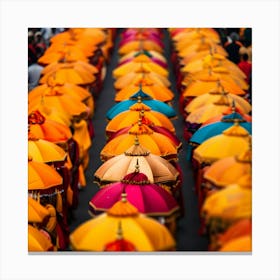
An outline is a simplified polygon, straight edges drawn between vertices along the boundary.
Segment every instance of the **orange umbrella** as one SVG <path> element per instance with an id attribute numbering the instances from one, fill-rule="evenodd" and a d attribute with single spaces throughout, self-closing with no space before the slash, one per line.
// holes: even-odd
<path id="1" fill-rule="evenodd" d="M 229 82 L 218 78 L 215 80 L 211 81 L 195 80 L 188 84 L 184 84 L 188 87 L 183 91 L 182 95 L 185 97 L 194 97 L 210 92 L 210 91 L 215 92 L 219 89 L 221 85 L 226 92 L 230 92 L 231 94 L 244 95 L 245 91 L 235 83 Z"/>
<path id="2" fill-rule="evenodd" d="M 53 250 L 53 245 L 49 239 L 41 232 L 36 228 L 30 225 L 28 225 L 28 251 L 31 252 L 54 251 Z"/>
<path id="3" fill-rule="evenodd" d="M 121 90 L 117 92 L 115 97 L 115 101 L 118 102 L 129 99 L 129 97 L 139 91 L 139 87 L 141 87 L 143 91 L 155 99 L 160 100 L 164 102 L 168 102 L 172 100 L 174 96 L 173 92 L 166 87 L 158 84 L 148 78 L 143 78 L 138 81 L 134 84 L 128 85 L 128 86 L 121 89 Z"/>
<path id="4" fill-rule="evenodd" d="M 149 51 L 152 50 L 162 53 L 163 51 L 163 49 L 158 44 L 151 40 L 147 39 L 143 40 L 138 40 L 130 41 L 127 43 L 121 46 L 118 51 L 121 56 L 125 54 L 129 53 L 136 50 L 136 51 L 145 50 Z"/>
<path id="5" fill-rule="evenodd" d="M 116 137 L 107 143 L 102 150 L 100 154 L 102 160 L 107 160 L 112 157 L 124 153 L 127 149 L 133 145 L 135 141 L 135 137 L 139 137 L 138 138 L 139 143 L 149 150 L 152 153 L 163 157 L 168 159 L 177 158 L 178 149 L 170 139 L 166 136 L 162 134 L 155 132 L 146 125 L 140 123 L 136 123 L 129 131 L 128 134 L 123 134 Z"/>
<path id="6" fill-rule="evenodd" d="M 158 74 L 154 72 L 148 71 L 144 70 L 146 71 L 136 72 L 132 72 L 125 75 L 119 78 L 115 81 L 114 86 L 117 90 L 120 90 L 132 84 L 140 83 L 139 82 L 140 80 L 144 78 L 148 78 L 157 84 L 158 84 L 167 88 L 171 86 L 171 84 L 169 80 L 165 77 Z"/>
<path id="7" fill-rule="evenodd" d="M 130 72 L 138 72 L 147 71 L 154 72 L 165 77 L 169 76 L 168 75 L 168 71 L 162 67 L 151 60 L 148 56 L 144 54 L 140 54 L 140 55 L 134 58 L 133 60 L 119 66 L 113 71 L 113 77 L 116 79 L 121 77 L 125 75 Z"/>
<path id="8" fill-rule="evenodd" d="M 224 252 L 251 252 L 252 250 L 252 239 L 251 235 L 247 235 L 234 239 L 230 240 L 230 241 L 223 245 L 219 251 Z"/>
<path id="9" fill-rule="evenodd" d="M 28 222 L 31 223 L 42 223 L 44 219 L 48 217 L 50 214 L 48 210 L 38 202 L 31 197 L 28 197 Z"/>
<path id="10" fill-rule="evenodd" d="M 28 119 L 29 129 L 30 133 L 36 137 L 36 138 L 45 140 L 56 143 L 65 142 L 72 138 L 72 133 L 69 127 L 67 126 L 52 120 L 46 119 L 38 110 L 32 112 L 28 115 Z"/>
<path id="11" fill-rule="evenodd" d="M 215 162 L 205 171 L 204 176 L 205 179 L 212 184 L 218 187 L 224 187 L 228 185 L 236 182 L 243 176 L 251 173 L 252 155 L 252 151 L 248 150 L 241 154 L 236 156 L 223 158 Z"/>
<path id="12" fill-rule="evenodd" d="M 208 104 L 205 105 L 200 107 L 189 114 L 186 118 L 186 122 L 191 123 L 201 124 L 205 122 L 209 119 L 216 116 L 221 114 L 228 109 L 231 108 L 231 103 L 226 96 L 220 96 L 220 97 L 216 102 Z M 239 104 L 236 104 L 236 108 L 242 112 L 245 113 L 249 113 L 251 110 L 251 106 L 247 106 L 246 108 L 242 108 Z"/>
<path id="13" fill-rule="evenodd" d="M 141 102 L 137 102 L 139 103 L 136 103 L 130 107 L 129 111 L 125 111 L 121 113 L 116 116 L 107 124 L 106 128 L 106 132 L 108 133 L 112 133 L 117 131 L 122 128 L 127 127 L 135 123 L 139 120 L 140 115 L 143 116 L 143 115 L 155 125 L 164 127 L 174 133 L 175 131 L 174 125 L 172 123 L 168 117 L 167 117 L 163 114 L 159 112 L 151 110 L 150 107 Z"/>
<path id="14" fill-rule="evenodd" d="M 80 61 L 76 62 L 72 62 L 64 63 L 55 62 L 49 65 L 42 70 L 42 77 L 39 81 L 40 84 L 47 83 L 49 79 L 52 79 L 53 83 L 58 84 L 63 84 L 67 82 L 70 83 L 82 85 L 89 84 L 95 81 L 95 75 L 98 71 L 93 65 Z"/>
<path id="15" fill-rule="evenodd" d="M 41 162 L 29 161 L 28 164 L 28 189 L 29 191 L 36 190 L 43 190 L 62 185 L 63 181 L 62 178 L 56 170 L 50 166 L 46 164 Z"/>
<path id="16" fill-rule="evenodd" d="M 139 54 L 139 51 L 135 50 L 132 51 L 120 57 L 118 61 L 120 63 L 124 62 L 129 59 L 133 58 Z M 149 50 L 148 52 L 151 56 L 163 62 L 163 63 L 167 63 L 167 61 L 165 57 L 159 52 L 153 50 Z M 146 53 L 148 51 L 142 51 L 142 53 Z"/>
<path id="17" fill-rule="evenodd" d="M 222 134 L 212 137 L 205 141 L 194 150 L 193 157 L 200 163 L 207 163 L 211 164 L 219 159 L 232 156 L 236 156 L 248 150 L 250 145 L 250 136 L 247 130 L 242 127 L 237 123 L 234 125 L 222 132 Z"/>
<path id="18" fill-rule="evenodd" d="M 28 141 L 28 157 L 33 160 L 35 161 L 47 163 L 50 162 L 55 162 L 59 161 L 62 162 L 66 160 L 67 153 L 60 147 L 57 145 L 51 142 L 41 139 L 34 138 L 29 132 Z"/>

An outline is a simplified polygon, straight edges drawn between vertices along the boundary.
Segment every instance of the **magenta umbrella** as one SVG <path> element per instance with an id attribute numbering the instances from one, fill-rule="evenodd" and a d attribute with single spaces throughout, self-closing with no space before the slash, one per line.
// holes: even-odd
<path id="1" fill-rule="evenodd" d="M 155 184 L 151 184 L 145 174 L 138 172 L 137 167 L 135 171 L 125 176 L 122 181 L 108 185 L 99 190 L 92 198 L 89 203 L 89 207 L 91 214 L 96 215 L 108 210 L 110 208 L 118 201 L 125 197 L 133 205 L 138 209 L 138 211 L 147 215 L 157 217 L 163 217 L 170 216 L 179 211 L 179 207 L 173 196 L 165 189 Z"/>

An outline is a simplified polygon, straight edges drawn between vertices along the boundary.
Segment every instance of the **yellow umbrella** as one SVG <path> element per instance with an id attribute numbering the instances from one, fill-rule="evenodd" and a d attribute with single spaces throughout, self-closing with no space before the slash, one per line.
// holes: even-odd
<path id="1" fill-rule="evenodd" d="M 222 158 L 233 156 L 237 156 L 242 153 L 248 150 L 250 145 L 250 136 L 247 130 L 242 127 L 237 123 L 233 126 L 227 129 L 221 134 L 210 138 L 197 147 L 194 151 L 193 156 L 199 163 L 207 163 L 211 164 L 216 161 Z"/>
<path id="2" fill-rule="evenodd" d="M 118 102 L 129 99 L 129 97 L 139 91 L 139 87 L 141 87 L 144 92 L 149 95 L 154 99 L 160 100 L 164 102 L 168 102 L 172 100 L 174 97 L 174 95 L 172 91 L 166 87 L 158 84 L 148 78 L 143 78 L 138 81 L 134 84 L 128 85 L 129 86 L 123 88 L 115 94 L 115 101 Z"/>
<path id="3" fill-rule="evenodd" d="M 142 79 L 147 77 L 148 78 L 154 82 L 162 86 L 167 87 L 167 88 L 171 86 L 171 84 L 169 80 L 165 77 L 158 74 L 157 73 L 146 70 L 144 70 L 140 72 L 132 72 L 125 75 L 119 78 L 115 81 L 114 86 L 117 90 L 121 90 L 121 89 L 130 85 L 133 84 L 137 83 Z"/>
<path id="4" fill-rule="evenodd" d="M 38 202 L 31 197 L 28 197 L 28 222 L 31 223 L 42 223 L 44 219 L 48 217 L 50 214 L 48 210 Z"/>
<path id="5" fill-rule="evenodd" d="M 40 162 L 33 161 L 29 161 L 28 164 L 28 189 L 29 191 L 36 190 L 41 190 L 48 189 L 52 187 L 61 186 L 63 182 L 62 178 L 56 170 L 52 167 L 44 163 Z"/>
<path id="6" fill-rule="evenodd" d="M 138 52 L 140 51 L 136 51 L 134 50 L 120 57 L 118 61 L 120 63 L 124 62 L 129 59 L 133 58 L 140 53 Z M 167 61 L 165 57 L 159 52 L 153 50 L 149 50 L 148 53 L 153 57 L 165 63 L 167 63 Z M 144 52 L 143 50 L 142 52 Z"/>
<path id="7" fill-rule="evenodd" d="M 97 217 L 85 222 L 70 234 L 70 242 L 74 250 L 83 251 L 103 251 L 106 244 L 114 240 L 120 222 L 121 222 L 123 233 L 123 238 L 133 244 L 137 251 L 163 251 L 170 250 L 175 248 L 175 241 L 165 226 L 162 225 L 155 220 L 147 217 L 143 214 L 140 214 L 136 208 L 125 199 L 116 203 L 105 213 L 98 216 Z"/>
<path id="8" fill-rule="evenodd" d="M 211 103 L 214 103 L 220 100 L 221 96 L 225 96 L 228 100 L 231 105 L 234 101 L 234 105 L 235 104 L 245 112 L 251 112 L 251 107 L 250 103 L 243 98 L 237 95 L 229 93 L 224 91 L 220 88 L 218 91 L 214 92 L 213 91 L 208 93 L 203 94 L 194 98 L 190 103 L 189 102 L 185 108 L 186 113 L 190 113 L 201 107 Z"/>
<path id="9" fill-rule="evenodd" d="M 228 185 L 233 183 L 238 182 L 239 179 L 245 175 L 251 174 L 252 154 L 252 150 L 248 150 L 243 153 L 237 156 L 223 158 L 215 162 L 205 171 L 204 175 L 204 179 L 216 186 L 220 187 L 224 187 Z"/>
<path id="10" fill-rule="evenodd" d="M 136 124 L 129 130 L 128 134 L 123 134 L 116 137 L 107 143 L 102 150 L 100 154 L 102 160 L 107 160 L 112 157 L 123 153 L 135 143 L 135 137 L 138 137 L 139 143 L 149 150 L 152 153 L 163 157 L 167 159 L 177 158 L 178 148 L 180 147 L 176 147 L 167 136 L 155 132 L 146 125 L 142 124 Z"/>
<path id="11" fill-rule="evenodd" d="M 46 163 L 50 162 L 65 161 L 66 159 L 67 154 L 62 148 L 55 144 L 46 140 L 33 138 L 29 133 L 28 144 L 28 157 L 34 161 L 42 162 Z"/>
<path id="12" fill-rule="evenodd" d="M 137 102 L 139 103 L 136 103 L 130 107 L 129 111 L 125 111 L 121 113 L 116 116 L 110 121 L 109 122 L 106 127 L 106 132 L 110 133 L 115 132 L 120 129 L 127 127 L 135 123 L 139 120 L 139 116 L 140 114 L 151 121 L 154 125 L 164 127 L 174 133 L 175 131 L 174 125 L 172 123 L 168 117 L 167 117 L 163 114 L 159 112 L 151 110 L 150 107 L 141 102 Z"/>
<path id="13" fill-rule="evenodd" d="M 209 119 L 216 116 L 223 114 L 227 109 L 231 108 L 231 104 L 232 104 L 226 96 L 220 96 L 218 100 L 216 102 L 207 104 L 198 108 L 190 113 L 186 118 L 186 122 L 193 123 L 201 124 L 205 122 Z M 239 104 L 235 104 L 236 108 L 243 113 L 249 113 L 251 110 L 251 106 L 247 106 L 246 108 L 242 108 Z M 186 112 L 186 107 L 185 110 Z"/>
<path id="14" fill-rule="evenodd" d="M 133 60 L 119 66 L 113 71 L 113 77 L 116 79 L 121 77 L 125 75 L 130 72 L 143 71 L 147 71 L 154 72 L 165 77 L 169 76 L 168 75 L 168 71 L 161 66 L 152 61 L 147 55 L 143 54 L 141 54 L 133 59 Z"/>
<path id="15" fill-rule="evenodd" d="M 252 236 L 250 235 L 246 235 L 229 241 L 228 243 L 224 244 L 220 250 L 218 251 L 225 252 L 251 252 L 252 250 Z"/>
<path id="16" fill-rule="evenodd" d="M 53 251 L 53 245 L 51 242 L 44 234 L 34 227 L 30 225 L 28 225 L 28 251 L 31 252 L 38 252 L 49 251 Z"/>
<path id="17" fill-rule="evenodd" d="M 163 51 L 163 49 L 156 43 L 151 40 L 146 39 L 144 40 L 140 40 L 130 41 L 122 46 L 120 47 L 118 51 L 121 56 L 125 54 L 129 53 L 132 51 L 137 51 L 144 50 L 148 51 L 153 50 L 162 53 Z"/>

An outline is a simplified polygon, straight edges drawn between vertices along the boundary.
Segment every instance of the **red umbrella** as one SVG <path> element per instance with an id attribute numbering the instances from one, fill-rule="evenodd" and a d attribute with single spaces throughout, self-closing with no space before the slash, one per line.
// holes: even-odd
<path id="1" fill-rule="evenodd" d="M 126 199 L 140 211 L 138 212 L 144 213 L 150 216 L 161 217 L 170 216 L 178 211 L 179 207 L 176 201 L 168 191 L 161 187 L 155 184 L 151 184 L 146 175 L 139 172 L 137 167 L 135 171 L 125 176 L 121 182 L 117 182 L 106 186 L 99 190 L 89 202 L 91 214 L 95 215 L 101 212 L 106 211 L 114 205 L 118 201 L 122 199 Z"/>

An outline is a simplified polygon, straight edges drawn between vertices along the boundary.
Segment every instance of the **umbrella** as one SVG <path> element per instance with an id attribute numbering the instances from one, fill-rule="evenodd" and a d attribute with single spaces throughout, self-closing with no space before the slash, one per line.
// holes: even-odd
<path id="1" fill-rule="evenodd" d="M 241 107 L 244 112 L 250 112 L 251 110 L 251 105 L 243 98 L 237 95 L 228 93 L 220 89 L 216 92 L 212 92 L 203 94 L 199 96 L 198 96 L 188 103 L 186 107 L 185 108 L 186 113 L 190 113 L 208 104 L 217 102 L 221 97 L 221 96 L 225 96 L 231 103 L 234 102 L 240 109 Z"/>
<path id="2" fill-rule="evenodd" d="M 252 157 L 252 152 L 253 151 L 249 150 L 237 156 L 223 158 L 215 162 L 205 171 L 204 175 L 204 179 L 215 186 L 219 187 L 225 187 L 230 184 L 237 182 L 243 176 L 251 173 Z"/>
<path id="3" fill-rule="evenodd" d="M 148 78 L 144 78 L 134 84 L 129 85 L 125 87 L 116 93 L 115 97 L 115 101 L 118 102 L 129 99 L 130 97 L 139 91 L 139 86 L 146 94 L 150 95 L 153 99 L 161 100 L 159 101 L 167 102 L 171 101 L 174 97 L 174 96 L 173 92 L 166 87 L 156 83 L 150 79 Z"/>
<path id="4" fill-rule="evenodd" d="M 202 208 L 202 214 L 205 218 L 207 223 L 214 218 L 220 218 L 226 221 L 234 222 L 240 219 L 251 218 L 252 212 L 252 190 L 249 188 L 244 188 L 237 184 L 232 184 L 223 189 L 219 191 L 214 193 L 206 198 Z"/>
<path id="5" fill-rule="evenodd" d="M 136 72 L 132 72 L 125 75 L 119 78 L 115 81 L 114 86 L 116 90 L 119 90 L 132 84 L 134 84 L 138 82 L 142 79 L 147 77 L 148 78 L 155 82 L 155 83 L 168 88 L 169 86 L 170 88 L 171 84 L 167 77 L 162 76 L 157 74 L 157 73 L 149 71 L 145 70 L 147 71 Z"/>
<path id="6" fill-rule="evenodd" d="M 28 189 L 29 191 L 36 190 L 43 190 L 48 189 L 54 187 L 61 186 L 63 182 L 62 178 L 56 170 L 52 167 L 44 163 L 40 162 L 33 161 L 29 161 L 28 164 Z"/>
<path id="7" fill-rule="evenodd" d="M 49 65 L 43 69 L 41 74 L 43 75 L 39 81 L 40 84 L 48 83 L 50 78 L 53 83 L 57 84 L 70 83 L 82 85 L 89 84 L 95 81 L 95 75 L 98 71 L 93 65 L 80 61 L 76 62 L 71 62 L 65 63 L 55 62 Z"/>
<path id="8" fill-rule="evenodd" d="M 42 139 L 38 139 L 34 138 L 29 133 L 28 144 L 28 157 L 35 161 L 47 163 L 52 162 L 62 162 L 66 160 L 67 153 L 60 147 L 57 145 L 51 142 Z"/>
<path id="9" fill-rule="evenodd" d="M 207 163 L 211 164 L 219 159 L 231 156 L 236 156 L 243 152 L 247 151 L 249 149 L 250 141 L 250 136 L 247 130 L 246 130 L 237 123 L 234 125 L 222 132 L 222 134 L 212 137 L 205 141 L 195 149 L 193 155 L 194 159 L 200 163 Z"/>
<path id="10" fill-rule="evenodd" d="M 137 141 L 135 141 L 134 145 L 133 145 L 123 153 L 119 155 L 113 157 L 105 162 L 98 168 L 94 174 L 94 178 L 97 183 L 101 185 L 108 184 L 108 183 L 121 181 L 126 175 L 134 171 L 135 166 L 138 165 L 139 167 L 139 172 L 144 173 L 148 178 L 151 183 L 163 184 L 176 186 L 178 182 L 179 173 L 175 167 L 170 163 L 166 160 L 161 157 L 151 153 L 143 146 Z"/>
<path id="11" fill-rule="evenodd" d="M 31 252 L 54 251 L 53 250 L 53 245 L 49 239 L 40 231 L 36 228 L 30 225 L 28 225 L 28 251 Z"/>
<path id="12" fill-rule="evenodd" d="M 47 209 L 38 202 L 31 197 L 28 197 L 28 222 L 31 223 L 42 223 L 45 218 L 47 218 L 50 214 Z"/>
<path id="13" fill-rule="evenodd" d="M 40 113 L 38 110 L 31 112 L 28 116 L 29 132 L 37 138 L 56 143 L 65 142 L 72 138 L 72 133 L 69 127 L 65 125 L 52 120 L 47 119 Z"/>
<path id="14" fill-rule="evenodd" d="M 42 96 L 58 95 L 64 95 L 69 96 L 72 98 L 78 99 L 79 101 L 84 103 L 88 106 L 90 110 L 90 114 L 92 114 L 94 110 L 94 100 L 90 92 L 82 87 L 79 86 L 71 83 L 57 84 L 53 83 L 49 78 L 48 83 L 36 86 L 34 89 L 29 92 L 28 96 L 29 100 L 33 100 L 35 99 L 42 98 Z"/>
<path id="15" fill-rule="evenodd" d="M 152 61 L 149 57 L 144 54 L 142 54 L 136 57 L 131 61 L 121 65 L 114 69 L 113 74 L 113 78 L 117 79 L 131 72 L 154 72 L 158 74 L 159 75 L 166 77 L 168 76 L 168 71 L 164 68 Z"/>
<path id="16" fill-rule="evenodd" d="M 141 102 L 148 106 L 153 110 L 161 113 L 165 115 L 169 118 L 173 118 L 177 115 L 174 109 L 165 103 L 161 101 L 152 99 L 150 96 L 145 93 L 140 89 L 137 93 L 130 97 L 130 99 L 118 103 L 109 109 L 106 114 L 106 118 L 110 120 L 112 119 L 120 113 L 124 111 L 130 110 L 128 109 L 137 102 Z"/>
<path id="17" fill-rule="evenodd" d="M 137 251 L 164 251 L 174 249 L 175 245 L 175 241 L 166 227 L 161 224 L 154 219 L 138 212 L 137 208 L 126 200 L 122 200 L 115 203 L 107 212 L 100 215 L 83 223 L 70 234 L 70 242 L 73 250 L 86 251 L 103 251 L 105 246 L 110 242 L 115 239 L 115 235 L 119 227 L 119 223 L 121 222 L 123 233 L 123 238 L 134 245 Z"/>
<path id="18" fill-rule="evenodd" d="M 251 252 L 252 250 L 252 239 L 251 235 L 246 235 L 241 237 L 233 239 L 222 246 L 220 250 L 218 251 L 225 252 Z"/>
<path id="19" fill-rule="evenodd" d="M 123 128 L 130 126 L 139 120 L 139 116 L 140 114 L 144 115 L 146 119 L 150 120 L 154 125 L 164 127 L 173 133 L 175 133 L 175 129 L 174 126 L 168 117 L 161 113 L 157 111 L 151 110 L 151 108 L 143 103 L 144 102 L 138 102 L 128 108 L 130 109 L 128 110 L 120 113 L 110 120 L 106 127 L 106 133 L 108 134 L 113 133 Z"/>
<path id="20" fill-rule="evenodd" d="M 134 50 L 140 51 L 142 50 L 146 50 L 148 51 L 153 50 L 162 53 L 163 51 L 163 49 L 161 45 L 154 41 L 149 39 L 143 39 L 145 40 L 138 39 L 140 40 L 136 40 L 130 41 L 125 44 L 118 49 L 118 51 L 121 56 L 130 52 Z"/>
<path id="21" fill-rule="evenodd" d="M 169 159 L 177 158 L 177 154 L 178 152 L 179 146 L 174 145 L 174 143 L 166 136 L 156 132 L 154 132 L 146 125 L 137 123 L 129 130 L 127 134 L 123 134 L 116 137 L 107 143 L 102 150 L 100 154 L 102 160 L 107 160 L 112 157 L 123 153 L 135 143 L 135 137 L 139 137 L 138 138 L 139 143 L 149 150 L 152 153 L 163 157 Z"/>
<path id="22" fill-rule="evenodd" d="M 240 122 L 240 126 L 247 130 L 250 135 L 252 134 L 252 124 L 249 122 L 245 122 L 242 118 L 240 114 L 234 113 L 235 114 L 228 115 L 224 117 L 223 118 L 220 122 L 215 122 L 201 127 L 193 134 L 189 140 L 188 147 L 188 152 L 187 159 L 190 160 L 191 158 L 192 153 L 193 149 L 201 144 L 210 138 L 216 136 L 220 134 L 225 130 L 233 126 L 235 121 L 239 121 Z"/>
<path id="23" fill-rule="evenodd" d="M 222 85 L 223 90 L 232 94 L 241 95 L 245 95 L 246 92 L 240 87 L 235 83 L 226 81 L 218 78 L 215 80 L 211 81 L 195 80 L 187 84 L 185 84 L 187 87 L 182 93 L 182 94 L 185 98 L 188 97 L 195 97 L 206 93 L 213 92 L 217 92 Z M 184 82 L 182 83 L 184 86 Z"/>
<path id="24" fill-rule="evenodd" d="M 155 217 L 169 217 L 179 210 L 179 207 L 175 199 L 167 190 L 155 184 L 150 183 L 147 176 L 139 171 L 139 165 L 136 165 L 135 171 L 126 175 L 121 181 L 105 186 L 96 193 L 89 202 L 90 210 L 93 215 L 96 215 L 108 210 L 110 208 L 118 201 L 124 198 L 137 208 L 139 212 Z"/>
<path id="25" fill-rule="evenodd" d="M 207 104 L 195 110 L 189 114 L 186 118 L 187 125 L 190 124 L 200 124 L 200 125 L 212 117 L 222 114 L 224 111 L 231 107 L 229 101 L 225 96 L 221 96 L 220 99 L 213 103 Z M 247 113 L 251 110 L 245 110 L 237 104 L 236 105 L 236 106 L 240 111 L 244 113 Z"/>

